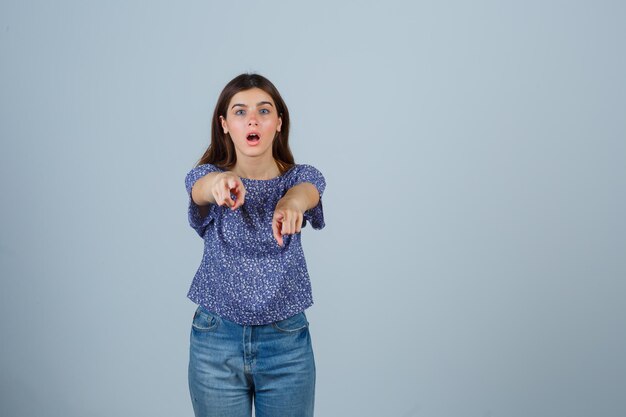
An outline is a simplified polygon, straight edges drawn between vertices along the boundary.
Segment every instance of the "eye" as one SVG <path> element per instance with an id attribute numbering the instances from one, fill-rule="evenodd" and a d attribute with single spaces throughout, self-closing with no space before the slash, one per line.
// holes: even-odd
<path id="1" fill-rule="evenodd" d="M 245 110 L 241 109 L 235 111 L 235 115 L 241 115 L 245 114 Z"/>
<path id="2" fill-rule="evenodd" d="M 262 114 L 269 114 L 270 112 L 270 110 L 268 109 L 261 109 L 259 112 Z"/>

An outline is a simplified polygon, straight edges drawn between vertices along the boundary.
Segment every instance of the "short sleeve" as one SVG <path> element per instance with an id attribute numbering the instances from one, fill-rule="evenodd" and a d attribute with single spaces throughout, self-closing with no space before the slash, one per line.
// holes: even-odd
<path id="1" fill-rule="evenodd" d="M 322 196 L 326 185 L 325 178 L 319 170 L 310 165 L 303 164 L 301 165 L 296 165 L 294 172 L 290 177 L 289 188 L 301 183 L 306 182 L 312 183 L 317 188 L 320 197 L 318 204 L 314 207 L 306 211 L 303 215 L 304 216 L 302 227 L 306 226 L 309 221 L 314 229 L 322 229 L 325 225 L 323 211 Z"/>
<path id="2" fill-rule="evenodd" d="M 189 171 L 185 178 L 186 189 L 189 197 L 188 214 L 188 220 L 191 227 L 197 232 L 200 237 L 204 237 L 204 235 L 206 228 L 214 218 L 216 206 L 215 204 L 210 204 L 208 213 L 205 217 L 201 217 L 200 212 L 200 208 L 193 200 L 191 194 L 193 186 L 197 180 L 209 173 L 214 172 L 222 172 L 223 170 L 212 164 L 204 164 L 196 167 Z"/>

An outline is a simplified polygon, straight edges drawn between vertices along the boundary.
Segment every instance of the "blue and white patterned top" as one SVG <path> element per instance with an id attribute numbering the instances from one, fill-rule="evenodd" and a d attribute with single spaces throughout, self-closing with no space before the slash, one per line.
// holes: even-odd
<path id="1" fill-rule="evenodd" d="M 187 294 L 191 300 L 227 319 L 243 325 L 253 325 L 266 324 L 287 318 L 304 310 L 313 304 L 311 286 L 301 242 L 301 233 L 283 236 L 283 247 L 279 246 L 272 233 L 272 217 L 277 203 L 291 187 L 303 182 L 311 182 L 320 193 L 320 200 L 317 206 L 305 211 L 302 228 L 309 222 L 315 230 L 325 227 L 321 197 L 325 188 L 325 180 L 320 171 L 309 165 L 297 164 L 280 176 L 266 180 L 240 178 L 246 190 L 244 205 L 233 211 L 228 207 L 210 204 L 207 216 L 200 218 L 199 207 L 191 197 L 191 190 L 197 180 L 208 173 L 225 171 L 212 164 L 203 164 L 192 169 L 186 176 L 185 182 L 189 198 L 188 218 L 191 226 L 204 240 L 204 255 Z"/>

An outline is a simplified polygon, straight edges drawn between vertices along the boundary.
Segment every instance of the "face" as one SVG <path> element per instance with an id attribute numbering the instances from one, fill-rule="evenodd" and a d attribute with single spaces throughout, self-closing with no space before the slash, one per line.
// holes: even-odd
<path id="1" fill-rule="evenodd" d="M 254 88 L 247 90 L 241 91 L 234 95 L 228 104 L 228 108 L 225 116 L 219 116 L 224 133 L 229 133 L 235 147 L 238 159 L 243 155 L 251 157 L 272 156 L 272 146 L 274 138 L 281 128 L 282 120 L 270 95 L 260 88 Z"/>

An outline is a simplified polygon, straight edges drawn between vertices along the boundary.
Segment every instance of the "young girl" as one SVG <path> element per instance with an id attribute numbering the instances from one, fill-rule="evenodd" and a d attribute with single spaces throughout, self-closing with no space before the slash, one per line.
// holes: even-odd
<path id="1" fill-rule="evenodd" d="M 189 385 L 195 416 L 251 417 L 253 401 L 256 417 L 301 417 L 314 416 L 315 366 L 308 321 L 304 311 L 313 304 L 310 282 L 301 242 L 301 229 L 309 222 L 316 230 L 324 227 L 321 197 L 325 187 L 324 176 L 313 166 L 296 164 L 288 145 L 289 125 L 288 109 L 274 85 L 264 77 L 256 74 L 242 74 L 230 81 L 220 95 L 213 115 L 211 143 L 196 167 L 187 174 L 185 181 L 189 199 L 188 222 L 204 240 L 204 254 L 187 296 L 198 305 L 193 318 L 190 340 Z"/>

